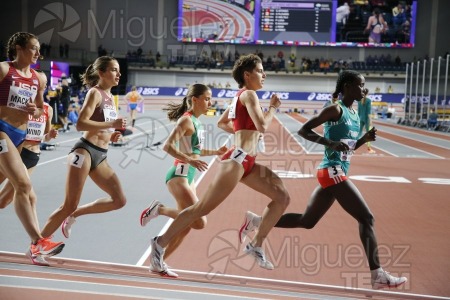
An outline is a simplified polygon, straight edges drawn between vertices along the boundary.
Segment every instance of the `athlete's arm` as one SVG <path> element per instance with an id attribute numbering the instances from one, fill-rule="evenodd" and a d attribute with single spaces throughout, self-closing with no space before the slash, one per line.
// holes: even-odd
<path id="1" fill-rule="evenodd" d="M 48 117 L 46 122 L 45 133 L 43 140 L 45 142 L 47 142 L 54 138 L 55 138 L 58 136 L 58 132 L 56 129 L 52 128 L 52 124 L 51 123 L 53 116 L 53 111 L 52 107 L 49 106 L 48 109 Z"/>
<path id="2" fill-rule="evenodd" d="M 28 102 L 27 105 L 27 112 L 35 118 L 39 118 L 42 115 L 43 111 L 43 107 L 44 99 L 43 95 L 45 90 L 47 86 L 47 78 L 45 74 L 36 72 L 38 78 L 39 84 L 39 88 L 34 102 Z"/>
<path id="3" fill-rule="evenodd" d="M 259 132 L 264 133 L 268 128 L 273 118 L 276 108 L 279 107 L 280 103 L 278 96 L 274 93 L 270 101 L 270 107 L 268 113 L 264 115 L 261 109 L 258 97 L 255 91 L 247 90 L 241 94 L 240 98 L 242 102 L 246 107 L 249 114 L 256 128 Z"/>
<path id="4" fill-rule="evenodd" d="M 234 134 L 234 130 L 232 122 L 232 120 L 228 118 L 229 114 L 229 106 L 225 111 L 220 117 L 217 123 L 217 126 L 221 129 L 229 133 L 230 133 Z"/>
<path id="5" fill-rule="evenodd" d="M 188 135 L 192 135 L 195 129 L 191 119 L 187 116 L 181 117 L 165 142 L 162 149 L 170 155 L 179 160 L 187 163 L 191 165 L 201 171 L 207 170 L 207 163 L 203 161 L 193 158 L 177 149 L 176 144 L 183 136 Z"/>
<path id="6" fill-rule="evenodd" d="M 307 140 L 313 142 L 329 147 L 337 151 L 345 151 L 349 150 L 349 146 L 343 142 L 337 141 L 333 141 L 322 136 L 312 130 L 328 121 L 338 121 L 342 113 L 342 109 L 337 105 L 331 105 L 320 111 L 319 115 L 315 116 L 310 119 L 302 126 L 298 132 L 298 134 Z"/>

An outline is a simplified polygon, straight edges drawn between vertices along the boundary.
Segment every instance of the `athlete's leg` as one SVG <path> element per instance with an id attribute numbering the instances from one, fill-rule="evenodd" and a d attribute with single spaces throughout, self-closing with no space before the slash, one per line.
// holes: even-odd
<path id="1" fill-rule="evenodd" d="M 250 174 L 241 180 L 242 183 L 255 190 L 269 197 L 271 201 L 265 209 L 262 215 L 262 220 L 256 235 L 251 243 L 255 247 L 261 247 L 264 240 L 270 231 L 277 222 L 289 204 L 290 198 L 288 193 L 284 185 L 281 180 L 273 171 L 266 167 L 258 164 L 255 164 Z"/>
<path id="2" fill-rule="evenodd" d="M 180 211 L 198 202 L 197 195 L 196 197 L 195 183 L 193 182 L 189 186 L 187 178 L 176 177 L 168 181 L 167 185 L 169 192 L 173 195 L 177 202 L 177 209 L 170 209 L 173 211 L 170 213 L 177 211 L 177 215 L 172 218 L 176 218 Z M 204 216 L 199 219 L 193 222 L 190 227 L 182 231 L 171 240 L 166 248 L 165 254 L 165 258 L 168 258 L 179 246 L 190 231 L 191 228 L 198 229 L 203 229 L 206 225 L 206 216 Z M 160 209 L 160 210 L 165 207 L 161 207 Z"/>
<path id="3" fill-rule="evenodd" d="M 170 240 L 174 238 L 178 234 L 189 226 L 196 220 L 204 216 L 221 204 L 237 185 L 244 172 L 242 165 L 232 160 L 227 160 L 220 162 L 218 170 L 207 190 L 200 201 L 182 211 L 163 235 L 158 238 L 157 242 L 163 249 L 167 246 Z"/>
<path id="4" fill-rule="evenodd" d="M 79 207 L 76 210 L 72 215 L 75 219 L 76 218 L 82 215 L 100 213 L 108 212 L 122 208 L 126 203 L 126 198 L 124 194 L 118 177 L 109 165 L 106 159 L 88 174 L 98 187 L 107 193 L 111 197 L 106 197 L 98 199 L 92 202 Z"/>
<path id="5" fill-rule="evenodd" d="M 283 215 L 276 224 L 275 227 L 284 228 L 299 228 L 312 229 L 319 221 L 325 214 L 333 204 L 335 200 L 334 196 L 326 189 L 323 189 L 319 184 L 313 192 L 310 198 L 310 200 L 304 213 L 303 214 L 289 213 Z"/>
<path id="6" fill-rule="evenodd" d="M 0 153 L 0 173 L 7 178 L 8 178 L 15 191 L 14 196 L 14 204 L 16 213 L 33 243 L 42 237 L 40 234 L 38 225 L 34 223 L 34 212 L 30 200 L 30 195 L 32 187 L 27 171 L 22 162 L 19 151 L 11 141 L 8 135 L 4 132 L 0 132 L 0 139 L 5 141 L 6 145 Z"/>
<path id="7" fill-rule="evenodd" d="M 77 209 L 85 182 L 90 170 L 91 162 L 91 157 L 87 150 L 79 148 L 68 156 L 68 172 L 66 180 L 66 190 L 64 203 L 56 210 L 52 214 L 41 232 L 44 237 L 47 237 L 53 234 L 67 217 L 71 215 Z"/>
<path id="8" fill-rule="evenodd" d="M 328 188 L 333 195 L 334 195 L 339 203 L 343 208 L 346 211 L 354 218 L 358 221 L 359 225 L 360 238 L 365 249 L 371 271 L 380 267 L 378 256 L 377 242 L 374 227 L 374 218 L 370 210 L 363 197 L 355 185 L 350 180 L 346 180 L 338 184 Z"/>

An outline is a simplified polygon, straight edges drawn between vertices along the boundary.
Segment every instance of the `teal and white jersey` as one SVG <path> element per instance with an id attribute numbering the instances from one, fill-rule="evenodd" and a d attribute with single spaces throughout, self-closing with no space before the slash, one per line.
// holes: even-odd
<path id="1" fill-rule="evenodd" d="M 333 141 L 340 141 L 349 145 L 350 150 L 341 152 L 333 150 L 329 147 L 325 147 L 324 155 L 323 159 L 318 168 L 319 169 L 326 168 L 331 166 L 340 165 L 346 175 L 348 171 L 351 157 L 352 157 L 359 133 L 360 125 L 359 115 L 355 111 L 351 111 L 340 101 L 337 102 L 342 111 L 341 118 L 336 122 L 328 122 L 324 123 L 324 137 Z"/>
<path id="2" fill-rule="evenodd" d="M 180 139 L 180 146 L 182 146 L 182 149 L 180 148 L 181 151 L 185 153 L 200 154 L 203 148 L 205 139 L 205 131 L 201 122 L 190 112 L 185 112 L 182 116 L 189 116 L 194 124 L 195 132 L 190 136 L 185 136 Z"/>
<path id="3" fill-rule="evenodd" d="M 368 123 L 370 119 L 369 115 L 371 115 L 371 107 L 372 107 L 371 103 L 372 103 L 371 99 L 366 97 L 365 100 L 364 105 L 361 100 L 358 103 L 358 114 L 361 122 L 362 120 L 364 123 Z"/>

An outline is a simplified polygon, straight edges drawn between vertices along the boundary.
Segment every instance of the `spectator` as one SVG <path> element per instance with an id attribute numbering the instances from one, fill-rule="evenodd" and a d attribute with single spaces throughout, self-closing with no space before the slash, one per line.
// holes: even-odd
<path id="1" fill-rule="evenodd" d="M 398 3 L 398 5 L 392 9 L 392 16 L 393 14 L 392 23 L 395 30 L 396 31 L 400 30 L 403 25 L 407 22 L 406 12 L 401 3 Z"/>
<path id="2" fill-rule="evenodd" d="M 344 3 L 336 9 L 336 23 L 339 25 L 337 26 L 342 25 L 342 26 L 346 24 L 346 21 L 350 13 L 350 8 L 347 2 Z"/>
<path id="3" fill-rule="evenodd" d="M 431 109 L 428 117 L 427 124 L 427 129 L 430 130 L 435 130 L 437 126 L 438 122 L 438 114 L 433 110 L 435 109 Z"/>

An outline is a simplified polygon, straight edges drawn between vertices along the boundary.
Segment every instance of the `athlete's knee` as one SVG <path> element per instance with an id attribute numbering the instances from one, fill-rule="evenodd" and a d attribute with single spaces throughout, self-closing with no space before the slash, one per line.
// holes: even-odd
<path id="1" fill-rule="evenodd" d="M 363 216 L 360 220 L 361 225 L 373 227 L 374 225 L 375 220 L 373 214 L 370 212 L 369 212 Z"/>
<path id="2" fill-rule="evenodd" d="M 0 202 L 0 209 L 4 209 L 5 208 L 12 202 L 12 198 L 10 199 L 1 199 Z"/>
<path id="3" fill-rule="evenodd" d="M 113 199 L 114 207 L 115 209 L 119 209 L 124 207 L 126 205 L 127 201 L 125 197 L 126 196 L 123 196 Z"/>
<path id="4" fill-rule="evenodd" d="M 278 185 L 280 186 L 276 186 L 277 191 L 276 192 L 276 199 L 272 199 L 274 200 L 285 208 L 287 208 L 290 203 L 290 197 L 288 192 L 284 185 Z"/>
<path id="5" fill-rule="evenodd" d="M 316 225 L 319 222 L 312 220 L 310 221 L 303 221 L 302 224 L 302 228 L 306 229 L 310 230 L 308 229 L 313 229 Z"/>
<path id="6" fill-rule="evenodd" d="M 31 182 L 28 180 L 24 180 L 22 181 L 18 181 L 14 186 L 16 198 L 18 195 L 19 197 L 25 195 L 29 197 L 32 187 Z"/>
<path id="7" fill-rule="evenodd" d="M 207 223 L 207 218 L 204 216 L 202 217 L 190 225 L 192 229 L 200 230 L 205 228 Z"/>

